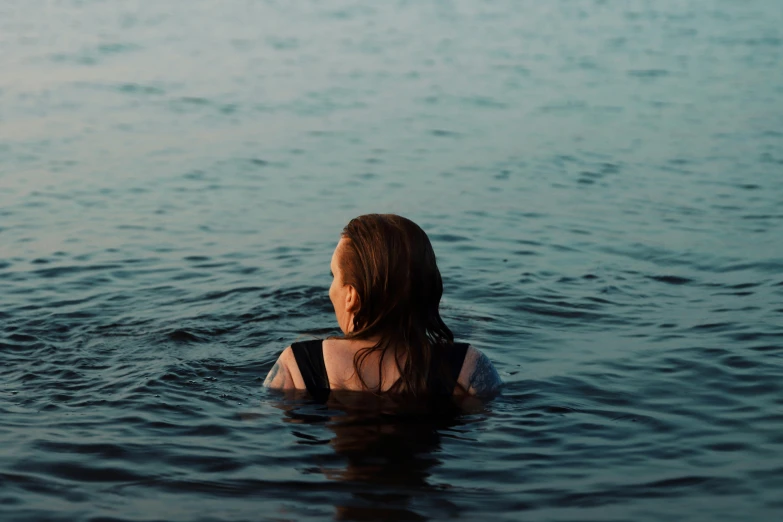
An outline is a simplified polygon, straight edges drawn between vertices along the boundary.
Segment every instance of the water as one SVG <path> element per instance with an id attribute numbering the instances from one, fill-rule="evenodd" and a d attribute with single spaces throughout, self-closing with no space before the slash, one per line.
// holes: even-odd
<path id="1" fill-rule="evenodd" d="M 778 0 L 557 1 L 277 2 L 9 0 L 0 8 L 0 520 L 21 520 L 442 520 L 780 520 L 783 476 L 783 6 Z M 397 212 L 418 221 L 432 237 L 446 285 L 442 314 L 455 333 L 489 353 L 507 384 L 502 398 L 459 416 L 434 420 L 392 415 L 351 403 L 328 410 L 263 391 L 259 384 L 282 348 L 301 336 L 333 334 L 336 326 L 327 296 L 330 253 L 346 220 L 369 211 Z"/>

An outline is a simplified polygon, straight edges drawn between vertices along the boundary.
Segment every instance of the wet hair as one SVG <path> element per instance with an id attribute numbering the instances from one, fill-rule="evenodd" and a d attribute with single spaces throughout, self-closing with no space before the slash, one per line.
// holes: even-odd
<path id="1" fill-rule="evenodd" d="M 417 224 L 401 216 L 390 214 L 367 214 L 353 219 L 343 228 L 344 246 L 337 260 L 343 275 L 344 283 L 354 287 L 359 297 L 359 310 L 354 317 L 353 330 L 345 335 L 346 339 L 367 339 L 378 336 L 380 340 L 373 346 L 360 349 L 354 357 L 354 368 L 363 386 L 368 388 L 359 370 L 369 355 L 379 353 L 379 383 L 378 392 L 383 388 L 383 363 L 386 356 L 391 356 L 401 376 L 388 391 L 418 396 L 435 390 L 428 390 L 429 383 L 441 382 L 452 390 L 456 384 L 447 370 L 445 352 L 453 346 L 454 336 L 439 314 L 439 304 L 444 290 L 434 251 L 427 235 Z"/>

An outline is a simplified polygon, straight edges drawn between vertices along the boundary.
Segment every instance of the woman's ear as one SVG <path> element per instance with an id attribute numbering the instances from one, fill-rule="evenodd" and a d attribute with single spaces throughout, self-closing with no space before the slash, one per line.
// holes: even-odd
<path id="1" fill-rule="evenodd" d="M 355 288 L 351 285 L 346 285 L 347 287 L 346 297 L 345 298 L 346 312 L 356 314 L 360 310 L 361 306 L 360 298 L 358 293 Z"/>

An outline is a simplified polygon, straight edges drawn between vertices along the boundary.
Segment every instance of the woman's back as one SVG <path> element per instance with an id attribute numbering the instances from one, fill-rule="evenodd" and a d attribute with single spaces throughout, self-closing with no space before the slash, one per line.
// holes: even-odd
<path id="1" fill-rule="evenodd" d="M 357 352 L 372 346 L 378 341 L 373 340 L 327 339 L 294 344 L 285 349 L 265 381 L 265 386 L 283 389 L 306 389 L 312 392 L 314 387 L 337 390 L 386 392 L 393 388 L 401 376 L 399 368 L 404 366 L 404 357 L 395 362 L 388 354 L 381 363 L 381 353 L 375 352 L 369 354 L 357 371 L 354 363 Z M 500 382 L 498 374 L 486 356 L 472 346 L 456 343 L 447 348 L 451 351 L 446 356 L 445 365 L 453 377 L 454 393 L 484 396 L 490 396 L 499 392 Z M 439 361 L 435 361 L 432 368 L 437 368 Z M 434 377 L 430 382 L 437 382 Z"/>

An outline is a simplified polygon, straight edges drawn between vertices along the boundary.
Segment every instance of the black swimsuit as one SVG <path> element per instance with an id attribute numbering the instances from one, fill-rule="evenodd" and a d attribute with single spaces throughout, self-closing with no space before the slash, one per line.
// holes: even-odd
<path id="1" fill-rule="evenodd" d="M 323 355 L 323 340 L 312 340 L 301 342 L 293 343 L 291 347 L 308 392 L 316 401 L 324 402 L 329 398 L 330 388 Z M 446 352 L 447 362 L 452 383 L 456 383 L 462 368 L 469 345 L 465 343 L 454 343 Z M 454 391 L 445 383 L 441 382 L 436 372 L 430 370 L 430 378 L 428 382 L 428 389 L 433 391 L 442 390 L 450 395 Z"/>

